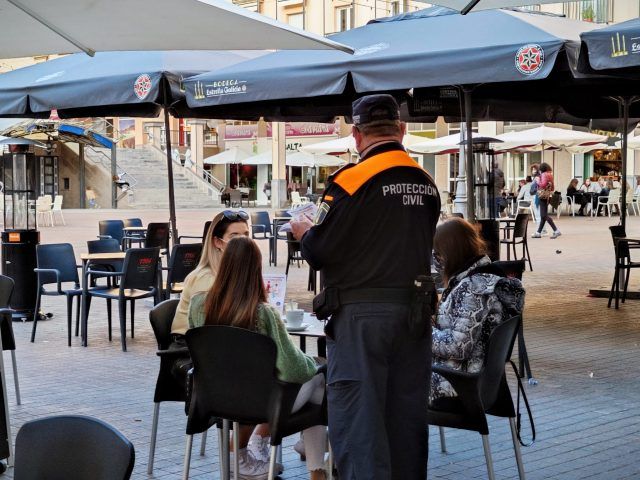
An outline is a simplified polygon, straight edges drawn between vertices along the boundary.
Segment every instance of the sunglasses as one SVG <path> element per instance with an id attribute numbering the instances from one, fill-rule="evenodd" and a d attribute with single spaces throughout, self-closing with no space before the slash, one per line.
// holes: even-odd
<path id="1" fill-rule="evenodd" d="M 240 210 L 236 211 L 229 210 L 225 210 L 221 213 L 224 217 L 224 218 L 230 221 L 244 220 L 248 220 L 249 219 L 249 215 L 244 211 Z"/>

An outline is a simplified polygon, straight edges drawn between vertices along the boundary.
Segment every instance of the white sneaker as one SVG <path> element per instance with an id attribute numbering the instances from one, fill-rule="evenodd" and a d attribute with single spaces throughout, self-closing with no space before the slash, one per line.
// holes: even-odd
<path id="1" fill-rule="evenodd" d="M 254 433 L 250 439 L 248 444 L 248 448 L 253 454 L 255 458 L 268 464 L 270 459 L 270 436 L 263 437 Z M 278 476 L 284 472 L 284 466 L 280 463 L 276 461 L 275 468 L 275 472 Z"/>
<path id="2" fill-rule="evenodd" d="M 541 236 L 548 236 L 548 231 L 545 229 L 543 229 L 541 233 Z"/>
<path id="3" fill-rule="evenodd" d="M 550 239 L 555 239 L 562 235 L 560 231 L 558 230 L 556 230 L 550 237 Z"/>
<path id="4" fill-rule="evenodd" d="M 541 238 L 541 234 L 537 232 L 536 232 L 530 237 L 533 238 Z"/>
<path id="5" fill-rule="evenodd" d="M 246 448 L 239 450 L 238 454 L 239 456 L 239 479 L 244 480 L 267 480 L 269 472 L 269 464 L 255 457 L 252 451 L 251 451 Z M 230 452 L 230 471 L 232 475 L 235 470 L 235 452 Z"/>

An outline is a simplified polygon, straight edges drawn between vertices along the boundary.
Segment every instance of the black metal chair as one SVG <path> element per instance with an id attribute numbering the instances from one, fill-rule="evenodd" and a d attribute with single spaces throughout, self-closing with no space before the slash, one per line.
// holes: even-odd
<path id="1" fill-rule="evenodd" d="M 121 251 L 121 246 L 118 241 L 112 238 L 87 241 L 88 254 L 101 253 L 112 253 Z M 110 261 L 92 262 L 89 264 L 89 268 L 95 272 L 104 271 L 109 272 L 122 271 L 123 261 L 121 260 L 108 260 Z M 117 278 L 106 275 L 101 275 L 98 273 L 94 273 L 91 278 L 91 286 L 95 286 L 95 280 L 99 278 L 106 278 L 108 286 L 111 286 L 113 280 L 115 286 L 117 286 Z M 76 331 L 76 337 L 78 334 Z"/>
<path id="2" fill-rule="evenodd" d="M 620 300 L 625 303 L 631 269 L 640 268 L 640 262 L 632 261 L 630 250 L 640 248 L 640 244 L 623 240 L 626 236 L 626 232 L 623 226 L 609 226 L 612 237 L 615 255 L 615 270 L 607 306 L 610 309 L 613 298 L 615 297 L 615 308 L 618 309 Z M 624 274 L 624 283 L 622 289 L 622 297 L 620 294 L 622 277 Z"/>
<path id="3" fill-rule="evenodd" d="M 153 297 L 157 303 L 159 292 L 157 286 L 157 277 L 159 257 L 159 248 L 154 248 L 129 249 L 126 253 L 122 272 L 98 272 L 104 275 L 121 276 L 119 288 L 101 287 L 92 287 L 87 290 L 85 319 L 88 317 L 92 297 L 106 298 L 107 304 L 109 340 L 112 341 L 112 326 L 111 303 L 114 299 L 118 301 L 122 350 L 126 352 L 126 301 L 130 301 L 131 325 L 131 338 L 134 338 L 134 323 L 135 301 L 146 298 Z M 93 275 L 93 271 L 89 269 L 86 274 Z"/>
<path id="4" fill-rule="evenodd" d="M 37 288 L 37 294 L 31 338 L 31 343 L 35 341 L 36 332 L 42 295 L 53 296 L 66 296 L 67 302 L 68 346 L 71 346 L 73 299 L 77 297 L 76 322 L 76 331 L 78 330 L 80 315 L 80 307 L 82 291 L 79 279 L 78 270 L 80 266 L 76 264 L 76 260 L 72 245 L 67 243 L 59 244 L 42 244 L 36 246 L 37 266 L 34 270 L 37 274 L 38 281 Z M 49 284 L 56 284 L 56 290 L 47 290 L 43 287 Z M 74 283 L 72 288 L 63 288 L 63 283 Z"/>
<path id="5" fill-rule="evenodd" d="M 187 445 L 183 478 L 188 477 L 193 435 L 207 430 L 221 419 L 234 423 L 234 428 L 238 428 L 239 424 L 252 424 L 269 423 L 271 438 L 271 450 L 269 479 L 274 478 L 276 450 L 283 438 L 315 425 L 327 425 L 326 397 L 322 405 L 308 404 L 295 413 L 290 413 L 301 385 L 279 381 L 276 376 L 276 346 L 272 339 L 259 333 L 228 326 L 205 326 L 186 331 L 186 339 L 193 364 L 193 388 L 191 394 L 187 424 Z M 223 462 L 228 468 L 228 462 L 223 458 Z M 245 355 L 248 350 L 252 355 Z"/>
<path id="6" fill-rule="evenodd" d="M 265 211 L 250 212 L 251 222 L 251 238 L 255 240 L 269 240 L 269 264 L 273 264 L 273 258 L 274 242 L 276 241 L 272 234 L 272 223 L 268 211 Z"/>
<path id="7" fill-rule="evenodd" d="M 513 228 L 508 231 L 510 233 L 507 237 L 500 240 L 500 244 L 503 244 L 507 246 L 507 260 L 510 260 L 510 248 L 514 249 L 513 250 L 514 259 L 517 259 L 516 245 L 522 244 L 522 259 L 526 259 L 528 261 L 531 272 L 532 270 L 532 264 L 528 247 L 527 228 L 528 230 L 529 215 L 525 213 L 518 213 L 516 216 Z"/>
<path id="8" fill-rule="evenodd" d="M 298 264 L 298 268 L 300 268 L 300 261 L 304 261 L 304 257 L 303 259 L 300 248 L 300 242 L 294 238 L 292 232 L 286 232 L 287 240 L 287 246 L 288 252 L 287 263 L 286 267 L 285 274 L 288 275 L 289 268 L 292 262 L 296 261 Z"/>
<path id="9" fill-rule="evenodd" d="M 118 241 L 118 244 L 122 247 L 124 235 L 124 222 L 121 220 L 105 220 L 103 221 L 99 221 L 99 233 L 98 238 L 104 239 L 105 238 L 112 238 Z"/>
<path id="10" fill-rule="evenodd" d="M 160 358 L 160 366 L 154 394 L 154 410 L 147 472 L 150 476 L 153 472 L 160 408 L 160 403 L 168 401 L 179 402 L 186 402 L 188 397 L 186 383 L 172 374 L 172 367 L 176 358 L 189 358 L 188 348 L 181 350 L 176 349 L 168 350 L 171 343 L 171 327 L 179 299 L 170 299 L 156 305 L 150 312 L 150 320 L 158 346 L 157 354 Z M 203 435 L 200 454 L 203 455 L 206 442 L 206 431 Z"/>
<path id="11" fill-rule="evenodd" d="M 164 299 L 168 299 L 172 293 L 181 293 L 183 289 L 182 283 L 185 279 L 198 265 L 202 251 L 203 245 L 200 243 L 193 243 L 189 244 L 178 244 L 173 246 L 169 262 L 166 284 L 163 289 L 164 293 Z"/>
<path id="12" fill-rule="evenodd" d="M 197 239 L 201 242 L 204 243 L 204 241 L 209 231 L 212 221 L 210 220 L 205 222 L 202 234 L 201 236 L 197 236 L 183 235 L 178 237 L 178 244 L 182 244 L 182 239 Z"/>
<path id="13" fill-rule="evenodd" d="M 511 318 L 494 328 L 488 342 L 484 364 L 480 372 L 474 373 L 463 372 L 439 365 L 433 367 L 433 371 L 441 375 L 450 382 L 458 395 L 434 400 L 427 408 L 428 425 L 475 431 L 481 434 L 487 466 L 489 480 L 494 480 L 495 476 L 488 435 L 489 431 L 486 416 L 488 414 L 509 419 L 520 480 L 524 480 L 525 476 L 516 429 L 516 413 L 506 379 L 505 366 L 510 356 L 521 319 L 517 316 Z M 446 454 L 446 445 L 442 427 L 440 431 L 442 452 Z"/>
<path id="14" fill-rule="evenodd" d="M 518 335 L 518 348 L 519 370 L 519 375 L 522 379 L 526 376 L 530 384 L 537 384 L 538 382 L 533 376 L 530 364 L 524 336 L 524 319 L 521 320 Z M 497 266 L 502 269 L 507 277 L 516 278 L 521 281 L 523 280 L 523 274 L 526 269 L 526 265 L 525 260 L 516 260 L 512 261 L 499 261 L 493 262 L 493 265 Z"/>
<path id="15" fill-rule="evenodd" d="M 16 400 L 17 405 L 21 405 L 21 399 L 18 376 L 16 355 L 15 354 L 16 347 L 14 334 L 12 326 L 12 318 L 13 310 L 9 307 L 15 284 L 11 278 L 0 274 L 0 336 L 2 343 L 2 350 L 11 352 L 12 363 Z"/>
<path id="16" fill-rule="evenodd" d="M 133 444 L 115 428 L 100 420 L 84 416 L 55 416 L 29 421 L 23 425 L 16 437 L 14 480 L 50 480 L 63 479 L 86 480 L 129 480 L 135 461 L 135 452 Z"/>

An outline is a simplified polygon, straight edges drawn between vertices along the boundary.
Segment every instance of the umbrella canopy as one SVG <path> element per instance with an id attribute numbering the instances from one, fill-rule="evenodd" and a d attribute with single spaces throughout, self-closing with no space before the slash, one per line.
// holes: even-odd
<path id="1" fill-rule="evenodd" d="M 640 18 L 635 18 L 628 21 L 615 24 L 581 33 L 582 46 L 578 65 L 580 70 L 590 73 L 594 71 L 602 73 L 612 73 L 617 75 L 640 74 L 640 44 L 638 40 L 640 36 Z"/>
<path id="2" fill-rule="evenodd" d="M 604 135 L 599 135 L 586 132 L 550 127 L 544 125 L 532 129 L 510 132 L 495 136 L 495 138 L 504 142 L 499 145 L 500 151 L 515 150 L 540 151 L 551 148 L 564 148 L 593 145 L 600 143 L 606 143 L 608 137 Z"/>
<path id="3" fill-rule="evenodd" d="M 287 155 L 285 164 L 289 166 L 304 167 L 312 168 L 315 167 L 334 167 L 341 166 L 347 163 L 346 161 L 338 157 L 332 155 L 307 153 L 300 151 Z"/>
<path id="4" fill-rule="evenodd" d="M 482 10 L 490 10 L 508 7 L 518 7 L 530 5 L 532 0 L 437 0 L 431 3 L 452 9 L 460 12 L 464 15 L 472 11 L 474 12 Z M 558 3 L 557 0 L 535 0 L 536 4 Z"/>
<path id="5" fill-rule="evenodd" d="M 327 49 L 338 48 L 346 52 L 350 49 L 317 35 L 306 32 L 221 0 L 112 0 L 106 1 L 84 0 L 0 0 L 0 58 L 6 58 L 65 53 L 84 52 L 92 55 L 97 51 L 154 50 L 200 50 L 206 46 L 215 46 L 219 50 L 241 49 Z"/>
<path id="6" fill-rule="evenodd" d="M 507 10 L 485 11 L 463 16 L 443 7 L 433 7 L 385 19 L 374 20 L 365 26 L 334 35 L 332 39 L 350 44 L 357 49 L 353 56 L 338 51 L 310 52 L 278 52 L 214 72 L 196 76 L 186 81 L 187 101 L 191 115 L 204 116 L 230 111 L 223 106 L 240 104 L 248 116 L 259 114 L 280 118 L 308 115 L 316 118 L 322 113 L 350 115 L 350 100 L 364 93 L 383 91 L 395 92 L 426 87 L 503 82 L 519 83 L 548 78 L 557 63 L 564 65 L 579 51 L 579 33 L 593 28 L 593 24 L 531 12 L 527 13 Z M 236 89 L 226 90 L 217 85 L 232 81 Z M 289 108 L 277 100 L 292 100 Z M 316 98 L 317 102 L 309 106 L 309 98 Z M 260 109 L 249 102 L 262 102 Z"/>
<path id="7" fill-rule="evenodd" d="M 457 153 L 460 149 L 460 145 L 461 137 L 459 133 L 437 138 L 426 140 L 412 145 L 408 147 L 409 150 L 416 153 L 429 154 L 434 154 L 438 155 L 443 154 Z M 473 132 L 473 138 L 478 138 L 482 136 L 481 134 Z"/>
<path id="8" fill-rule="evenodd" d="M 257 51 L 130 51 L 126 52 L 101 52 L 92 57 L 83 54 L 75 54 L 22 68 L 0 75 L 0 116 L 49 116 L 51 110 L 56 109 L 59 116 L 65 118 L 112 115 L 119 116 L 157 116 L 165 102 L 165 81 L 167 86 L 168 102 L 173 103 L 183 96 L 182 83 L 183 78 L 207 71 L 214 67 L 225 67 L 265 54 Z"/>
<path id="9" fill-rule="evenodd" d="M 273 161 L 272 153 L 270 149 L 269 151 L 256 155 L 250 157 L 242 161 L 242 164 L 247 165 L 271 165 Z"/>
<path id="10" fill-rule="evenodd" d="M 318 154 L 341 154 L 349 152 L 353 153 L 357 152 L 354 137 L 350 135 L 348 136 L 301 147 L 300 150 L 307 153 Z M 403 139 L 403 145 L 410 146 L 424 141 L 424 138 L 416 135 L 406 134 Z"/>
<path id="11" fill-rule="evenodd" d="M 252 156 L 252 155 L 236 146 L 212 156 L 208 157 L 203 160 L 204 164 L 212 165 L 233 164 L 244 163 L 244 161 Z"/>
<path id="12" fill-rule="evenodd" d="M 83 122 L 69 123 L 64 123 L 58 120 L 39 120 L 27 119 L 9 126 L 0 131 L 0 135 L 8 137 L 19 138 L 28 138 L 32 140 L 37 140 L 44 141 L 56 139 L 63 142 L 73 142 L 100 148 L 112 148 L 113 144 L 112 140 L 96 132 Z"/>

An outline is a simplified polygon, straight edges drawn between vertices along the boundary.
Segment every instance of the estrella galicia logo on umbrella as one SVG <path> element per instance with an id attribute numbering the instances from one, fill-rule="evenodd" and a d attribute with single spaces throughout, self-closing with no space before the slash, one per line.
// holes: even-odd
<path id="1" fill-rule="evenodd" d="M 611 47 L 612 49 L 611 58 L 617 58 L 615 57 L 625 56 L 629 53 L 626 46 L 626 39 L 624 33 L 621 37 L 620 33 L 615 33 L 617 34 L 611 36 Z"/>
<path id="2" fill-rule="evenodd" d="M 521 74 L 529 76 L 535 74 L 540 71 L 544 63 L 544 50 L 540 45 L 534 44 L 528 44 L 521 47 L 517 52 L 515 56 L 515 64 L 516 68 Z"/>
<path id="3" fill-rule="evenodd" d="M 144 100 L 148 95 L 151 91 L 152 83 L 150 76 L 147 74 L 143 74 L 138 76 L 134 83 L 133 89 L 135 94 L 140 100 Z"/>
<path id="4" fill-rule="evenodd" d="M 235 79 L 226 79 L 224 80 L 219 80 L 204 84 L 198 81 L 195 86 L 195 98 L 200 99 L 230 95 L 245 94 L 248 89 L 246 83 L 248 82 Z"/>

